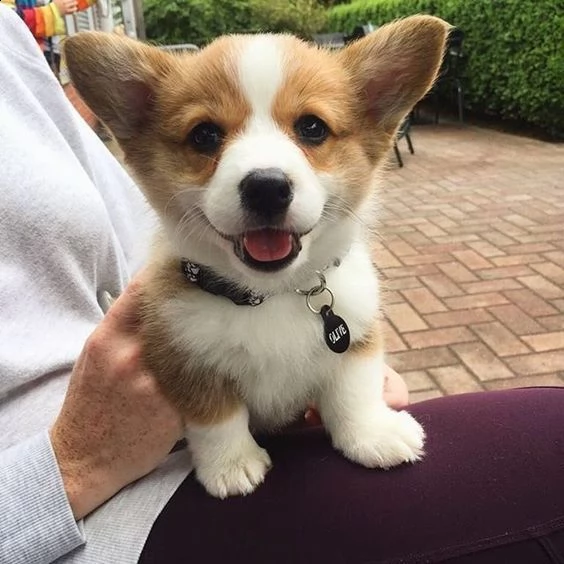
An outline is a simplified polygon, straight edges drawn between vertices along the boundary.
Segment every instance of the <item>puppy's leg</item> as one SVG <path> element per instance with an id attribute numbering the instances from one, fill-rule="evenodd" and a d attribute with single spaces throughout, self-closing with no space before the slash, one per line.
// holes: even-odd
<path id="1" fill-rule="evenodd" d="M 194 464 L 197 478 L 211 495 L 222 498 L 232 495 L 245 495 L 251 493 L 264 479 L 266 473 L 271 465 L 271 461 L 267 452 L 258 445 L 250 433 L 248 425 L 249 417 L 247 408 L 243 404 L 228 418 L 218 423 L 205 425 L 188 424 L 186 433 Z"/>
<path id="2" fill-rule="evenodd" d="M 423 455 L 424 431 L 417 421 L 406 411 L 398 412 L 387 407 L 383 399 L 383 359 L 381 354 L 372 356 L 359 352 L 351 351 L 343 361 L 342 369 L 336 373 L 321 394 L 319 408 L 324 424 L 331 436 L 334 446 L 348 458 L 367 467 L 389 468 L 402 463 L 416 461 Z"/>

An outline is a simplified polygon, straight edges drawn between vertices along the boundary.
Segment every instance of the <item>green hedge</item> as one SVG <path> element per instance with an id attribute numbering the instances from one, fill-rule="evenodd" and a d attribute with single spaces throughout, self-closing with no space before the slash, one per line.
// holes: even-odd
<path id="1" fill-rule="evenodd" d="M 350 4 L 336 6 L 328 12 L 328 30 L 349 32 L 357 25 L 369 22 L 379 25 L 399 17 L 420 13 L 427 13 L 439 16 L 466 33 L 465 50 L 468 56 L 467 69 L 466 105 L 477 111 L 523 121 L 540 126 L 553 135 L 564 136 L 564 0 L 357 0 Z"/>
<path id="2" fill-rule="evenodd" d="M 144 0 L 144 14 L 147 38 L 161 44 L 195 43 L 199 45 L 208 42 L 216 36 L 249 28 L 251 20 L 251 0 Z"/>
<path id="3" fill-rule="evenodd" d="M 317 0 L 251 0 L 252 6 L 252 16 L 251 27 L 256 30 L 274 32 L 290 32 L 307 39 L 320 30 L 326 25 L 327 11 L 325 6 Z"/>
<path id="4" fill-rule="evenodd" d="M 146 30 L 148 39 L 164 44 L 186 43 L 205 44 L 220 35 L 229 33 L 262 31 L 277 32 L 290 32 L 307 39 L 326 25 L 327 10 L 324 4 L 317 0 L 144 0 L 144 13 Z"/>

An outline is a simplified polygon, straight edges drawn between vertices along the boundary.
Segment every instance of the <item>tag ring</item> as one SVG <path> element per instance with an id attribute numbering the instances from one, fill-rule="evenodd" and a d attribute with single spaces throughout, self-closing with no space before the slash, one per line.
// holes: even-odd
<path id="1" fill-rule="evenodd" d="M 298 294 L 308 296 L 316 296 L 322 294 L 326 289 L 326 279 L 324 275 L 321 271 L 316 271 L 317 276 L 319 277 L 320 283 L 309 290 L 305 290 L 297 289 L 295 290 Z"/>
<path id="2" fill-rule="evenodd" d="M 315 314 L 321 314 L 322 308 L 317 309 L 311 304 L 311 300 L 312 296 L 316 296 L 321 294 L 324 292 L 328 292 L 330 299 L 330 303 L 322 307 L 329 306 L 329 309 L 332 309 L 334 304 L 334 294 L 329 288 L 325 287 L 321 290 L 318 290 L 318 287 L 314 287 L 307 293 L 306 298 L 306 303 L 309 310 Z"/>

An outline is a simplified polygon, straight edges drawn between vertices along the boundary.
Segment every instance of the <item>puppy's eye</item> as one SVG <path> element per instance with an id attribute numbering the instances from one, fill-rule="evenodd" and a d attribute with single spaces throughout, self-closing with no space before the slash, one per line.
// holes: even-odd
<path id="1" fill-rule="evenodd" d="M 209 122 L 203 122 L 194 127 L 189 134 L 187 141 L 196 151 L 203 153 L 214 153 L 219 149 L 223 141 L 224 133 L 222 129 L 216 124 Z"/>
<path id="2" fill-rule="evenodd" d="M 307 144 L 316 145 L 320 145 L 326 140 L 329 135 L 329 128 L 325 122 L 320 118 L 314 115 L 306 115 L 301 117 L 295 122 L 294 129 L 301 141 Z"/>

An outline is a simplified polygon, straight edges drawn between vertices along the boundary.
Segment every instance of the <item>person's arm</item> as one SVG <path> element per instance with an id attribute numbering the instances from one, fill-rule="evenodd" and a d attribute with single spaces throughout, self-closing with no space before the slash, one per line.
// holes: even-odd
<path id="1" fill-rule="evenodd" d="M 76 522 L 97 508 L 124 487 L 150 472 L 163 461 L 183 432 L 183 424 L 180 416 L 161 393 L 153 376 L 143 368 L 141 360 L 141 340 L 136 317 L 139 305 L 140 281 L 133 281 L 116 302 L 88 340 L 74 367 L 62 410 L 49 433 L 45 432 L 0 453 L 0 561 L 12 564 L 47 564 L 78 547 L 85 541 Z"/>
<path id="2" fill-rule="evenodd" d="M 109 310 L 104 319 L 87 341 L 79 358 L 75 364 L 63 406 L 50 433 L 50 437 L 68 498 L 75 518 L 80 519 L 102 504 L 125 486 L 149 473 L 163 460 L 183 435 L 184 424 L 178 412 L 162 394 L 154 377 L 142 364 L 142 342 L 139 332 L 137 315 L 140 303 L 141 279 L 137 277 Z"/>
<path id="3" fill-rule="evenodd" d="M 78 0 L 53 0 L 45 6 L 35 6 L 27 1 L 26 3 L 16 2 L 12 4 L 9 2 L 3 2 L 14 7 L 33 35 L 37 40 L 46 39 L 54 36 L 66 34 L 66 28 L 64 20 L 64 16 L 76 12 L 78 8 Z"/>
<path id="4" fill-rule="evenodd" d="M 97 290 L 119 294 L 138 260 L 133 248 L 144 223 L 135 219 L 130 209 L 142 207 L 133 182 L 70 106 L 28 30 L 16 13 L 0 1 L 0 82 L 6 103 L 0 105 L 0 192 L 3 196 L 0 223 L 0 563 L 5 564 L 48 564 L 85 542 L 77 521 L 127 484 L 153 469 L 167 454 L 181 434 L 181 419 L 159 392 L 152 377 L 139 362 L 139 337 L 124 313 L 137 307 L 133 285 L 102 320 Z M 72 375 L 63 409 L 53 426 L 70 370 Z M 90 333 L 87 346 L 79 356 L 81 348 Z"/>

